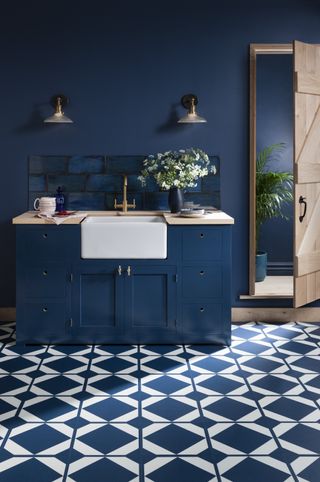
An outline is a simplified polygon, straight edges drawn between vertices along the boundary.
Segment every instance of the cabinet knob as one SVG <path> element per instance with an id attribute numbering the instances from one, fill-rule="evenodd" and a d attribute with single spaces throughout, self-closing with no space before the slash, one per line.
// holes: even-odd
<path id="1" fill-rule="evenodd" d="M 43 307 L 42 310 L 42 312 L 46 313 L 48 310 L 46 307 Z"/>
<path id="2" fill-rule="evenodd" d="M 42 274 L 44 275 L 42 276 L 47 276 L 48 273 L 47 270 L 44 270 Z"/>
<path id="3" fill-rule="evenodd" d="M 41 236 L 45 239 L 47 239 L 48 236 L 47 233 L 45 233 Z"/>
<path id="4" fill-rule="evenodd" d="M 200 235 L 200 238 L 204 238 L 204 234 L 202 232 Z"/>
<path id="5" fill-rule="evenodd" d="M 202 306 L 200 309 L 200 312 L 204 312 L 204 308 Z"/>
<path id="6" fill-rule="evenodd" d="M 205 274 L 204 270 L 201 270 L 200 273 L 201 277 L 202 276 Z"/>

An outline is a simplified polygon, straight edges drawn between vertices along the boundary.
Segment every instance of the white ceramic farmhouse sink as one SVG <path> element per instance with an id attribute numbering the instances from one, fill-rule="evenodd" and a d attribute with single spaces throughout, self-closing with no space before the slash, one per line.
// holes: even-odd
<path id="1" fill-rule="evenodd" d="M 160 216 L 89 216 L 81 223 L 81 257 L 87 259 L 165 259 L 167 256 L 167 228 L 166 221 Z"/>

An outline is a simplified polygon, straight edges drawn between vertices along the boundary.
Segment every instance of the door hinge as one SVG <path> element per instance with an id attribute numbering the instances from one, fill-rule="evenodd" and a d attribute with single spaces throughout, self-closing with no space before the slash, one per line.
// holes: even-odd
<path id="1" fill-rule="evenodd" d="M 175 274 L 174 276 L 174 280 L 177 284 L 178 280 L 178 274 Z"/>
<path id="2" fill-rule="evenodd" d="M 70 273 L 69 276 L 69 280 L 72 284 L 74 278 L 73 273 Z"/>

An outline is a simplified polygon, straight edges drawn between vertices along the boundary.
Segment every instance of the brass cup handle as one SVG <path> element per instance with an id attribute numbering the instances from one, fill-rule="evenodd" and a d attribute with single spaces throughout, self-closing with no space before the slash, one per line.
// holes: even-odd
<path id="1" fill-rule="evenodd" d="M 127 269 L 127 275 L 130 276 L 131 276 L 131 266 L 128 266 Z"/>
<path id="2" fill-rule="evenodd" d="M 121 276 L 122 272 L 122 268 L 120 264 L 118 267 L 118 275 Z"/>

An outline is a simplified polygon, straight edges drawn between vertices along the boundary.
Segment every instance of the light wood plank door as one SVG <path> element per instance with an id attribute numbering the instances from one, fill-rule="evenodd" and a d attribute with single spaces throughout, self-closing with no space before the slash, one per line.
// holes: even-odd
<path id="1" fill-rule="evenodd" d="M 295 199 L 294 218 L 294 308 L 307 304 L 320 298 L 320 46 L 294 41 L 294 166 L 294 195 Z"/>

